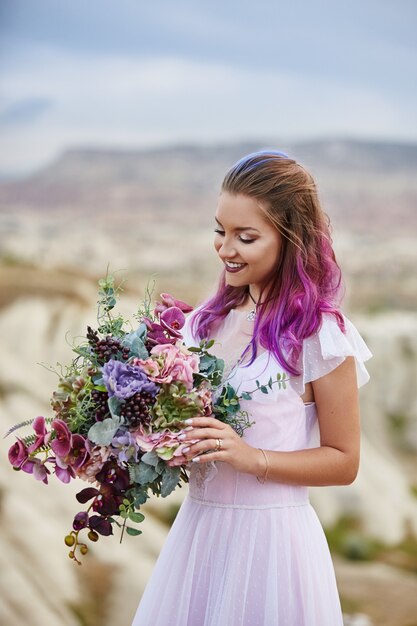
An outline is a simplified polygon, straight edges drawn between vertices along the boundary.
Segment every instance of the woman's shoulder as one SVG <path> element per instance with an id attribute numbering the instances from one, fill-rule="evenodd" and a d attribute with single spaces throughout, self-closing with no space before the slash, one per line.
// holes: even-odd
<path id="1" fill-rule="evenodd" d="M 368 382 L 370 377 L 364 363 L 373 356 L 365 341 L 354 324 L 343 311 L 338 310 L 336 315 L 330 312 L 323 312 L 320 325 L 316 332 L 303 340 L 302 353 L 300 357 L 304 383 L 313 381 L 323 376 L 333 370 L 349 356 L 354 356 L 356 365 L 357 377 L 359 387 Z M 340 326 L 339 321 L 343 321 L 344 329 Z"/>

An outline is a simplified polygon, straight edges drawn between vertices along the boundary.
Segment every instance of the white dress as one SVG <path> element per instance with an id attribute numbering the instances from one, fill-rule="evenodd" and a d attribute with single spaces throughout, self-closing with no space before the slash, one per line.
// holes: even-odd
<path id="1" fill-rule="evenodd" d="M 333 564 L 323 528 L 309 500 L 308 487 L 267 481 L 262 485 L 253 475 L 237 471 L 227 462 L 214 461 L 197 464 L 190 463 L 189 491 L 174 521 L 145 590 L 133 621 L 133 626 L 343 626 L 342 614 Z M 267 395 L 259 391 L 241 404 L 255 423 L 244 431 L 243 437 L 249 445 L 268 450 L 290 451 L 320 446 L 316 404 L 304 404 L 301 398 L 305 383 L 323 376 L 342 363 L 346 356 L 354 355 L 359 388 L 370 379 L 364 363 L 372 354 L 354 326 L 345 316 L 346 336 L 340 330 L 334 317 L 324 313 L 321 330 L 304 341 L 300 362 L 303 366 L 303 375 L 291 379 L 285 390 L 274 387 Z M 269 352 L 263 351 L 251 366 L 231 368 L 250 339 L 253 325 L 242 311 L 231 310 L 216 332 L 216 343 L 210 351 L 226 360 L 225 372 L 231 385 L 243 392 L 255 389 L 257 379 L 262 385 L 284 369 Z M 186 345 L 197 345 L 188 328 L 192 312 L 183 331 Z"/>

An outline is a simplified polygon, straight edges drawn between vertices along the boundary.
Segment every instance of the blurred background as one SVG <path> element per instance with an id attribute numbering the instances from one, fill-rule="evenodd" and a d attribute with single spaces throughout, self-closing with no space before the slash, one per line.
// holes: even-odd
<path id="1" fill-rule="evenodd" d="M 149 279 L 156 279 L 155 296 L 166 290 L 195 305 L 213 289 L 220 269 L 212 244 L 215 208 L 222 179 L 231 164 L 248 152 L 270 147 L 284 150 L 308 168 L 316 178 L 323 207 L 332 220 L 335 251 L 348 285 L 343 309 L 357 327 L 375 356 L 367 364 L 372 381 L 361 390 L 362 440 L 360 472 L 352 486 L 311 488 L 311 500 L 325 529 L 335 566 L 346 626 L 416 626 L 417 622 L 417 244 L 416 4 L 413 0 L 332 2 L 328 0 L 281 2 L 160 1 L 106 0 L 0 0 L 0 416 L 2 433 L 14 423 L 52 412 L 48 403 L 58 379 L 39 364 L 53 365 L 71 360 L 71 338 L 85 333 L 87 324 L 95 324 L 97 281 L 109 269 L 126 282 L 118 310 L 132 319 Z M 154 498 L 144 506 L 143 535 L 119 540 L 117 534 L 94 545 L 81 568 L 68 559 L 64 539 L 79 508 L 73 495 L 84 485 L 64 485 L 52 478 L 48 487 L 23 473 L 13 473 L 6 457 L 14 436 L 0 440 L 0 622 L 8 626 L 88 626 L 129 625 L 149 575 L 187 488 L 163 500 Z"/>

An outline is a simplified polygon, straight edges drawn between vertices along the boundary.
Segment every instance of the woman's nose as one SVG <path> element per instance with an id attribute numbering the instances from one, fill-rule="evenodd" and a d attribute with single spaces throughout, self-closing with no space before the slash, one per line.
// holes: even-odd
<path id="1" fill-rule="evenodd" d="M 222 259 L 229 259 L 233 258 L 236 254 L 236 250 L 233 247 L 233 245 L 226 241 L 223 241 L 223 242 L 219 249 L 218 248 L 218 253 Z"/>
<path id="2" fill-rule="evenodd" d="M 231 259 L 236 255 L 236 251 L 233 246 L 232 242 L 230 242 L 228 238 L 225 237 L 222 242 L 220 246 L 216 249 L 219 255 L 222 259 Z"/>

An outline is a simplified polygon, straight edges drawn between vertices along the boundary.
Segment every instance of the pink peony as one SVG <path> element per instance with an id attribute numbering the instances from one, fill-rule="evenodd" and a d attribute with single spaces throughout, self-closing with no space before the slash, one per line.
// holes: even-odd
<path id="1" fill-rule="evenodd" d="M 102 446 L 93 446 L 87 439 L 87 444 L 89 455 L 89 459 L 80 467 L 76 471 L 77 477 L 91 483 L 97 482 L 95 476 L 102 468 L 108 459 L 110 452 L 109 448 Z"/>
<path id="2" fill-rule="evenodd" d="M 202 402 L 204 413 L 204 415 L 209 416 L 213 413 L 213 407 L 212 403 L 213 397 L 210 388 L 203 385 L 197 391 L 198 396 Z"/>
<path id="3" fill-rule="evenodd" d="M 198 355 L 190 351 L 182 345 L 158 344 L 151 349 L 151 357 L 145 360 L 135 359 L 135 364 L 140 365 L 147 374 L 150 380 L 154 382 L 163 383 L 180 382 L 184 383 L 189 392 L 193 386 L 193 374 L 198 372 L 199 364 L 200 359 Z M 159 368 L 157 372 L 155 368 L 155 362 Z"/>
<path id="4" fill-rule="evenodd" d="M 159 457 L 167 461 L 167 465 L 181 465 L 183 461 L 175 463 L 174 458 L 183 456 L 183 448 L 199 440 L 189 440 L 185 443 L 177 438 L 183 431 L 174 432 L 167 429 L 157 432 L 147 433 L 141 424 L 133 434 L 136 441 L 142 451 L 147 452 L 154 450 Z"/>

